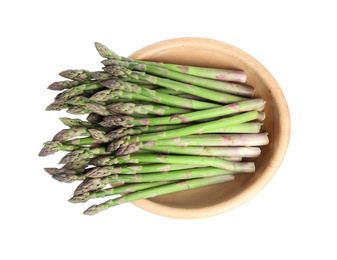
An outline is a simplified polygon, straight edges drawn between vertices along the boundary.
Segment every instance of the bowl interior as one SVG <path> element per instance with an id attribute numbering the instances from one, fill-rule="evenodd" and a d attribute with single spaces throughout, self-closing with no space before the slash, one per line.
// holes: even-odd
<path id="1" fill-rule="evenodd" d="M 282 161 L 288 146 L 290 131 L 289 111 L 283 93 L 275 80 L 261 64 L 247 53 L 231 45 L 214 40 L 202 38 L 179 38 L 164 41 L 150 45 L 134 53 L 130 57 L 138 59 L 204 67 L 235 69 L 244 70 L 247 74 L 247 84 L 255 88 L 255 97 L 261 97 L 267 101 L 265 109 L 266 117 L 262 130 L 269 133 L 270 142 L 267 146 L 263 146 L 261 155 L 255 159 L 256 169 L 255 174 L 238 174 L 233 182 L 190 190 L 134 202 L 135 205 L 146 210 L 159 215 L 176 218 L 202 218 L 220 214 L 236 207 L 247 201 L 257 193 L 266 185 L 276 172 Z"/>

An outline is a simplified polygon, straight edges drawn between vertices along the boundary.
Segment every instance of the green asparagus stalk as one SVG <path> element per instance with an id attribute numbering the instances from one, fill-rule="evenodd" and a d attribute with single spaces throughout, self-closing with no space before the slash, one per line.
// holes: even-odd
<path id="1" fill-rule="evenodd" d="M 254 88 L 244 85 L 240 84 L 221 81 L 220 80 L 208 79 L 191 75 L 188 75 L 181 72 L 177 72 L 167 69 L 158 67 L 148 64 L 139 64 L 132 62 L 120 62 L 116 60 L 110 60 L 109 63 L 116 63 L 109 66 L 106 61 L 106 68 L 118 66 L 122 66 L 130 69 L 136 71 L 146 72 L 147 74 L 154 75 L 159 77 L 166 78 L 180 82 L 188 83 L 193 85 L 209 89 L 216 90 L 237 95 L 249 97 L 254 97 Z"/>
<path id="2" fill-rule="evenodd" d="M 255 169 L 253 162 L 231 162 L 222 160 L 215 157 L 186 156 L 170 155 L 146 154 L 142 154 L 138 155 L 128 155 L 116 157 L 117 156 L 104 156 L 93 158 L 89 163 L 96 166 L 106 166 L 118 164 L 129 163 L 163 163 L 184 164 L 201 165 L 208 166 L 225 169 L 226 170 L 236 172 L 253 172 Z"/>
<path id="3" fill-rule="evenodd" d="M 255 120 L 258 116 L 258 111 L 251 111 L 235 116 L 231 117 L 213 121 L 205 123 L 198 124 L 177 129 L 153 133 L 144 134 L 138 137 L 138 142 L 143 142 L 153 140 L 165 139 L 179 137 L 196 134 L 197 133 L 202 133 L 209 132 L 213 130 L 224 128 L 232 125 L 236 125 L 244 123 L 250 121 Z M 124 136 L 119 141 L 114 142 L 114 146 L 112 145 L 109 146 L 109 151 L 116 150 L 120 148 L 127 149 L 127 147 L 130 143 L 127 142 L 128 137 Z"/>
<path id="4" fill-rule="evenodd" d="M 162 131 L 175 129 L 180 128 L 187 125 L 169 125 L 165 126 L 146 126 L 131 128 L 122 128 L 120 127 L 116 129 L 110 128 L 111 131 L 107 132 L 109 128 L 104 128 L 86 129 L 92 137 L 84 138 L 78 138 L 74 139 L 64 142 L 65 145 L 90 145 L 95 144 L 100 142 L 105 143 L 110 142 L 125 135 L 135 135 L 145 133 L 150 133 Z M 62 137 L 62 130 L 57 136 L 58 139 L 64 138 Z M 59 140 L 52 140 L 55 141 L 61 141 Z"/>
<path id="5" fill-rule="evenodd" d="M 215 134 L 193 135 L 178 137 L 163 139 L 155 139 L 144 142 L 141 141 L 145 136 L 124 137 L 118 140 L 112 141 L 106 150 L 109 151 L 114 151 L 118 147 L 116 155 L 123 155 L 132 153 L 139 150 L 156 151 L 160 151 L 163 153 L 178 153 L 197 154 L 200 152 L 208 153 L 208 148 L 215 146 L 225 147 L 230 146 L 240 147 L 245 146 L 260 146 L 267 145 L 269 142 L 268 133 L 258 133 L 256 134 Z M 218 156 L 233 156 L 248 157 L 242 154 L 240 155 L 235 153 L 233 148 L 234 154 L 230 155 L 228 154 L 224 155 L 220 155 L 221 150 L 217 149 L 211 149 L 213 151 L 217 150 Z M 179 148 L 174 149 L 173 147 L 178 147 L 194 146 L 199 146 L 199 150 L 190 148 L 183 149 Z M 260 153 L 260 151 L 251 147 L 249 151 L 255 151 L 250 157 L 254 157 Z M 153 148 L 158 146 L 166 146 L 163 149 Z M 225 149 L 221 152 L 225 153 Z M 227 148 L 227 152 L 231 150 Z M 171 148 L 167 146 L 172 146 Z"/>
<path id="6" fill-rule="evenodd" d="M 114 166 L 94 167 L 84 175 L 93 178 L 100 178 L 115 174 L 135 174 L 139 173 L 160 172 L 165 172 L 185 169 L 198 168 L 203 167 L 205 166 L 198 165 L 176 164 L 164 164 L 160 164 L 138 165 L 130 165 Z"/>
<path id="7" fill-rule="evenodd" d="M 208 102 L 201 101 L 185 98 L 180 97 L 159 92 L 154 89 L 143 88 L 133 83 L 125 82 L 118 79 L 112 79 L 105 81 L 101 82 L 102 85 L 109 89 L 109 90 L 100 91 L 91 97 L 91 100 L 96 101 L 105 101 L 117 98 L 125 98 L 132 99 L 141 100 L 163 104 L 176 107 L 186 108 L 199 110 L 200 109 L 206 109 L 218 107 L 222 105 Z"/>
<path id="8" fill-rule="evenodd" d="M 124 203 L 138 200 L 143 199 L 155 197 L 161 195 L 197 188 L 230 181 L 234 179 L 234 175 L 221 175 L 219 176 L 215 176 L 190 180 L 183 181 L 178 183 L 165 185 L 131 193 L 115 199 L 109 200 L 103 203 L 98 205 L 94 205 L 87 209 L 84 213 L 86 215 L 94 215 L 111 207 L 119 205 Z"/>
<path id="9" fill-rule="evenodd" d="M 157 146 L 155 147 L 141 147 L 142 150 L 150 151 L 156 153 L 174 154 L 191 155 L 210 156 L 214 156 L 219 157 L 217 156 L 238 157 L 258 157 L 262 150 L 258 147 L 223 147 L 201 146 L 192 147 L 170 146 Z"/>
<path id="10" fill-rule="evenodd" d="M 166 88 L 173 89 L 204 98 L 217 102 L 227 104 L 242 101 L 248 99 L 246 98 L 214 90 L 204 88 L 181 82 L 168 79 L 145 74 L 145 75 L 135 71 L 129 75 L 129 78 L 125 78 L 127 82 L 130 77 L 131 78 L 158 85 Z M 111 67 L 105 67 L 104 70 L 114 76 L 113 72 Z"/>
<path id="11" fill-rule="evenodd" d="M 80 194 L 69 199 L 69 202 L 74 203 L 83 203 L 89 201 L 90 199 L 101 198 L 105 197 L 119 194 L 132 193 L 137 191 L 144 190 L 149 188 L 158 187 L 167 184 L 174 183 L 174 181 L 168 181 L 166 182 L 157 182 L 139 183 L 129 184 L 111 188 L 100 190 L 93 191 Z"/>
<path id="12" fill-rule="evenodd" d="M 101 179 L 99 178 L 88 178 L 83 181 L 76 189 L 74 193 L 76 195 L 85 193 L 99 189 L 104 188 L 106 184 L 118 182 L 119 183 L 133 183 L 146 182 L 169 181 L 174 181 L 186 179 L 192 179 L 206 177 L 228 174 L 233 174 L 233 172 L 222 169 L 209 167 L 205 168 L 201 168 L 180 170 L 167 172 L 151 173 L 144 174 L 126 175 L 112 175 Z"/>
<path id="13" fill-rule="evenodd" d="M 142 143 L 141 147 L 169 146 L 182 146 L 180 147 L 189 146 L 219 146 L 223 147 L 228 146 L 261 146 L 269 144 L 268 133 L 256 133 L 254 134 L 211 134 L 193 135 L 185 136 L 174 138 L 164 139 L 152 140 Z M 136 136 L 130 139 L 131 142 L 136 142 L 143 137 L 140 136 Z"/>
<path id="14" fill-rule="evenodd" d="M 95 44 L 96 48 L 101 56 L 110 60 L 106 60 L 102 62 L 105 66 L 112 65 L 111 60 L 118 60 L 122 61 L 133 62 L 140 64 L 146 64 L 163 68 L 170 69 L 168 70 L 184 73 L 188 75 L 192 75 L 200 77 L 220 80 L 237 82 L 244 83 L 246 80 L 246 76 L 245 72 L 237 70 L 218 69 L 212 68 L 207 68 L 191 66 L 172 64 L 168 64 L 160 62 L 155 62 L 145 61 L 128 58 L 123 57 L 118 55 L 110 50 L 105 46 L 101 44 L 96 42 Z"/>
<path id="15" fill-rule="evenodd" d="M 104 132 L 96 131 L 97 134 L 91 136 L 95 139 L 102 140 L 107 140 L 110 142 L 123 136 L 130 135 L 137 135 L 146 133 L 150 133 L 164 131 L 181 128 L 191 125 L 181 124 L 178 125 L 173 125 L 151 126 L 143 126 L 128 128 L 123 127 L 119 127 L 113 130 L 106 134 Z M 234 125 L 210 131 L 206 131 L 205 133 L 259 133 L 261 129 L 262 124 L 258 122 L 253 122 L 251 123 L 245 123 L 237 125 Z M 79 139 L 70 140 L 72 144 L 79 145 L 84 141 L 89 145 L 92 139 L 91 138 L 87 143 L 85 139 L 89 139 L 89 138 L 83 138 Z M 95 129 L 100 130 L 99 127 Z M 198 134 L 200 133 L 195 133 Z"/>
<path id="16" fill-rule="evenodd" d="M 107 109 L 115 113 L 128 114 L 132 114 L 134 113 L 148 115 L 146 114 L 159 115 L 161 116 L 166 115 L 171 115 L 185 113 L 192 112 L 190 111 L 192 110 L 173 107 L 157 105 L 145 105 L 139 104 L 139 105 L 132 103 L 115 103 L 107 106 Z"/>
<path id="17" fill-rule="evenodd" d="M 164 117 L 148 118 L 137 119 L 129 116 L 108 116 L 103 119 L 107 125 L 105 126 L 115 126 L 119 125 L 121 126 L 128 127 L 144 125 L 161 125 L 178 124 L 196 121 L 199 120 L 229 115 L 239 112 L 244 112 L 254 110 L 264 106 L 265 102 L 263 99 L 253 99 L 239 102 L 217 108 L 209 109 L 182 114 Z"/>

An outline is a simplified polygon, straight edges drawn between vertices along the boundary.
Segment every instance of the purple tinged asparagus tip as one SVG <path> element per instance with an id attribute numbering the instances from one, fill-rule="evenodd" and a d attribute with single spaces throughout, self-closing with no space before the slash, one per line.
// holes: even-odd
<path id="1" fill-rule="evenodd" d="M 78 203 L 82 203 L 86 202 L 90 199 L 89 194 L 91 193 L 86 193 L 76 196 L 74 196 L 68 200 L 70 202 L 75 204 Z"/>
<path id="2" fill-rule="evenodd" d="M 118 156 L 130 154 L 135 152 L 139 150 L 140 148 L 140 143 L 138 142 L 134 142 L 136 143 L 132 143 L 126 146 L 122 146 L 117 150 L 115 155 Z"/>
<path id="3" fill-rule="evenodd" d="M 56 168 L 44 168 L 45 171 L 50 175 L 54 175 L 58 173 L 60 171 Z"/>
<path id="4" fill-rule="evenodd" d="M 72 183 L 75 179 L 77 177 L 76 175 L 62 174 L 55 174 L 57 175 L 52 175 L 52 178 L 60 182 L 67 183 Z"/>
<path id="5" fill-rule="evenodd" d="M 107 148 L 106 151 L 109 152 L 115 151 L 121 148 L 122 147 L 124 147 L 128 145 L 128 141 L 130 138 L 130 136 L 123 136 L 119 138 L 112 141 Z"/>
<path id="6" fill-rule="evenodd" d="M 105 209 L 100 205 L 93 205 L 83 212 L 84 215 L 95 215 L 99 213 Z"/>
<path id="7" fill-rule="evenodd" d="M 48 141 L 50 142 L 46 142 L 45 141 L 44 146 L 41 150 L 39 154 L 40 157 L 44 157 L 55 153 L 58 151 L 59 151 L 60 147 L 60 143 L 58 142 L 52 142 Z"/>
<path id="8" fill-rule="evenodd" d="M 74 194 L 75 196 L 92 191 L 98 190 L 103 188 L 107 185 L 105 183 L 101 183 L 100 180 L 100 178 L 95 178 L 91 179 L 86 179 L 78 186 L 74 192 Z"/>
<path id="9" fill-rule="evenodd" d="M 128 123 L 127 121 L 131 121 L 135 118 L 128 116 L 108 116 L 104 117 L 104 122 L 108 124 L 110 127 L 115 126 L 132 127 L 133 127 L 133 124 Z"/>

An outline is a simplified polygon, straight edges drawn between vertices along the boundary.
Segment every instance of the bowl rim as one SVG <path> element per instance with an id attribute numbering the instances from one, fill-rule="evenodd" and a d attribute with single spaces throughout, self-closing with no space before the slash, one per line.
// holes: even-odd
<path id="1" fill-rule="evenodd" d="M 254 73 L 259 75 L 264 84 L 269 86 L 270 93 L 274 101 L 273 105 L 277 108 L 280 113 L 279 122 L 279 132 L 283 134 L 279 136 L 277 148 L 273 153 L 264 171 L 263 175 L 247 188 L 229 200 L 211 206 L 199 208 L 183 208 L 167 206 L 147 199 L 139 200 L 131 203 L 138 207 L 154 214 L 166 217 L 180 219 L 199 219 L 218 215 L 227 212 L 240 206 L 248 201 L 260 192 L 269 182 L 274 176 L 281 165 L 286 154 L 290 139 L 290 132 L 291 130 L 289 109 L 284 95 L 278 83 L 268 70 L 257 60 L 252 56 L 244 51 L 230 44 L 221 41 L 208 38 L 194 37 L 181 37 L 164 40 L 151 44 L 129 55 L 129 57 L 137 59 L 144 59 L 180 46 L 196 46 L 208 49 L 211 47 L 215 50 L 221 50 L 226 49 L 226 53 L 243 63 L 248 63 Z"/>

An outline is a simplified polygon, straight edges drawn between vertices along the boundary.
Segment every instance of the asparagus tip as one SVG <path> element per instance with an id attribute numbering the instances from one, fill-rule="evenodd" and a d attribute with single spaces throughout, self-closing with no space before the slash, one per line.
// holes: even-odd
<path id="1" fill-rule="evenodd" d="M 57 174 L 58 171 L 57 170 L 59 169 L 55 168 L 44 168 L 45 172 L 46 172 L 51 175 Z"/>
<path id="2" fill-rule="evenodd" d="M 58 150 L 59 152 L 59 145 L 61 145 L 57 142 L 46 142 L 45 141 L 44 146 L 39 153 L 40 158 L 41 157 L 43 157 L 56 153 Z"/>
<path id="3" fill-rule="evenodd" d="M 93 205 L 83 212 L 84 215 L 94 215 L 99 213 L 104 210 L 102 206 L 98 205 Z"/>
<path id="4" fill-rule="evenodd" d="M 87 192 L 86 194 L 78 195 L 79 196 L 74 196 L 68 200 L 70 202 L 75 204 L 78 203 L 83 203 L 88 201 L 89 199 L 87 195 Z"/>
<path id="5" fill-rule="evenodd" d="M 92 179 L 87 179 L 82 182 L 75 190 L 73 195 L 76 196 L 92 191 L 94 191 L 105 187 L 107 185 L 103 183 L 101 183 L 99 178 L 94 178 Z"/>

